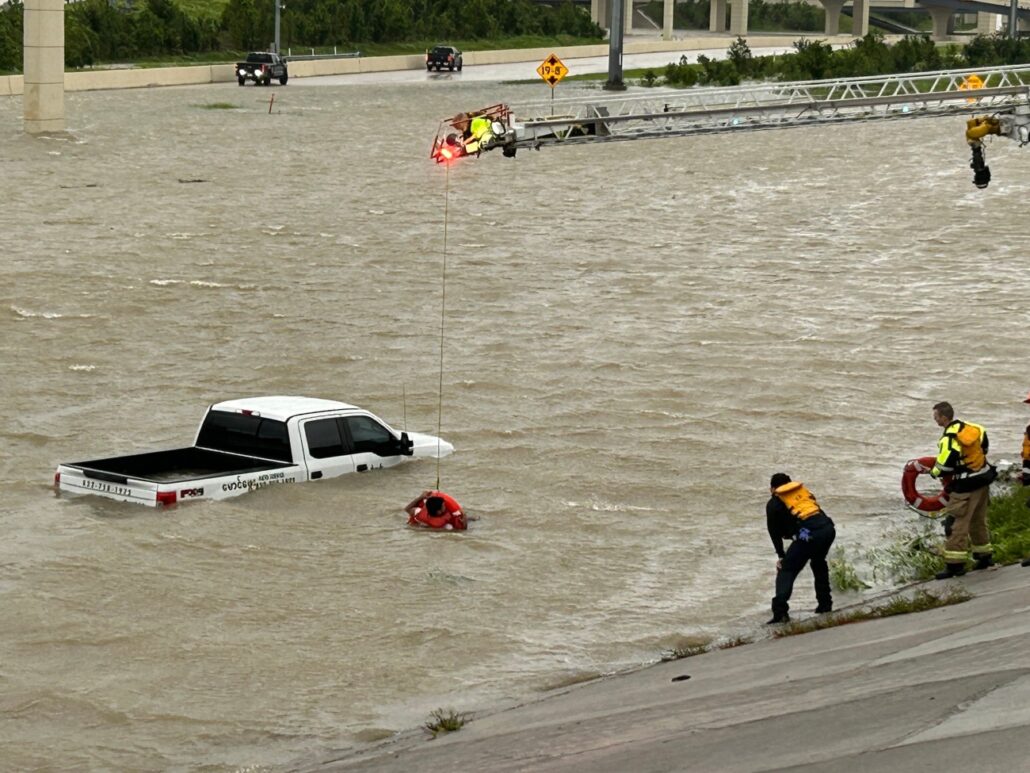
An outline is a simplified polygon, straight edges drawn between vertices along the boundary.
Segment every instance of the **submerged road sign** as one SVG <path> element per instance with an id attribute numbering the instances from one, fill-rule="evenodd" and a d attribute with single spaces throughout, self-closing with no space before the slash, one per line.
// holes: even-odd
<path id="1" fill-rule="evenodd" d="M 548 83 L 552 89 L 568 74 L 568 69 L 556 55 L 552 53 L 540 64 L 536 70 L 540 77 Z"/>

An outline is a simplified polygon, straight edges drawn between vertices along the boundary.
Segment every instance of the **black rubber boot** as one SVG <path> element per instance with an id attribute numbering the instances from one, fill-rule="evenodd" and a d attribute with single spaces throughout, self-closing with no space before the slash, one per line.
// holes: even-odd
<path id="1" fill-rule="evenodd" d="M 832 611 L 832 603 L 819 603 L 814 612 L 817 614 L 821 614 L 828 613 Z"/>
<path id="2" fill-rule="evenodd" d="M 766 625 L 770 625 L 786 623 L 790 622 L 790 618 L 789 613 L 783 612 L 774 612 L 771 620 L 767 621 Z"/>
<path id="3" fill-rule="evenodd" d="M 974 553 L 973 558 L 975 562 L 973 566 L 973 570 L 980 570 L 987 569 L 995 563 L 991 554 L 980 554 Z"/>
<path id="4" fill-rule="evenodd" d="M 963 576 L 966 572 L 965 564 L 948 563 L 943 571 L 936 574 L 936 579 L 941 580 L 945 580 L 954 577 Z"/>
<path id="5" fill-rule="evenodd" d="M 1024 559 L 1021 563 L 1021 566 L 1026 567 L 1030 566 L 1030 558 L 1026 558 L 1028 559 Z"/>

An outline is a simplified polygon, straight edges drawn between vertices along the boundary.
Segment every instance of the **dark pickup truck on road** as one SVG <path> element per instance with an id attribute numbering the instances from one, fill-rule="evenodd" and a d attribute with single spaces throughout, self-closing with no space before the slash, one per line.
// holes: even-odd
<path id="1" fill-rule="evenodd" d="M 260 85 L 268 86 L 272 79 L 277 79 L 281 85 L 286 85 L 288 80 L 288 72 L 286 60 L 280 54 L 268 52 L 250 52 L 244 62 L 238 62 L 235 66 L 238 84 L 243 87 L 249 79 Z"/>
<path id="2" fill-rule="evenodd" d="M 462 52 L 455 47 L 439 45 L 427 50 L 426 57 L 426 67 L 427 71 L 431 71 L 434 67 L 438 71 L 446 68 L 451 71 L 462 71 Z"/>

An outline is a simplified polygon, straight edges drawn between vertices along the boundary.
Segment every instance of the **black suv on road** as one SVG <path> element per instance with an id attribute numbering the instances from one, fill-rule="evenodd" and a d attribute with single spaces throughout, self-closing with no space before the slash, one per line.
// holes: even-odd
<path id="1" fill-rule="evenodd" d="M 450 71 L 462 71 L 462 52 L 455 47 L 439 45 L 428 50 L 426 56 L 426 67 L 427 71 L 431 71 L 434 67 L 438 71 L 446 67 Z"/>

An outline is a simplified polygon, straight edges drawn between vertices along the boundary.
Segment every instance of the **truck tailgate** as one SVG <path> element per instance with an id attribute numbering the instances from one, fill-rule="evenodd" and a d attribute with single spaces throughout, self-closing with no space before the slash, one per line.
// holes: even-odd
<path id="1" fill-rule="evenodd" d="M 125 476 L 67 465 L 60 465 L 58 469 L 60 490 L 77 494 L 96 494 L 110 499 L 154 506 L 158 505 L 157 496 L 159 485 L 155 482 L 132 479 Z"/>

